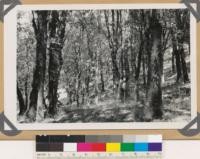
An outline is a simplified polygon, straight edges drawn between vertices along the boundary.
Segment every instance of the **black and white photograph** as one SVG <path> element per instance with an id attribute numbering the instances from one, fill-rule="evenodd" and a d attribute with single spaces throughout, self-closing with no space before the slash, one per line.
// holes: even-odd
<path id="1" fill-rule="evenodd" d="M 17 123 L 22 124 L 38 123 L 43 124 L 52 123 L 57 124 L 69 123 L 73 124 L 78 123 L 86 124 L 111 123 L 153 123 L 190 122 L 192 114 L 191 84 L 193 80 L 191 66 L 192 64 L 191 57 L 194 57 L 191 46 L 191 15 L 189 10 L 185 8 L 126 8 L 120 9 L 116 8 L 94 9 L 90 8 L 76 9 L 57 9 L 53 7 L 52 9 L 20 9 L 16 11 L 16 79 L 15 83 L 16 91 L 16 107 L 12 106 L 13 111 L 15 111 Z"/>

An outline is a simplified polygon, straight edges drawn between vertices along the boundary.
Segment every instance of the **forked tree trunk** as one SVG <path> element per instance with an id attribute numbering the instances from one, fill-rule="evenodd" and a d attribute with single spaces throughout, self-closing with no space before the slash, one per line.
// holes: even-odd
<path id="1" fill-rule="evenodd" d="M 48 92 L 49 104 L 48 113 L 50 116 L 54 116 L 56 114 L 57 108 L 58 97 L 57 94 L 58 84 L 61 70 L 63 62 L 62 54 L 62 50 L 64 43 L 66 21 L 66 12 L 64 11 L 52 11 L 51 14 L 51 20 L 49 24 L 50 39 L 49 56 L 49 71 L 48 69 L 49 75 L 49 88 Z"/>
<path id="2" fill-rule="evenodd" d="M 36 120 L 36 116 L 37 108 L 40 107 L 40 108 L 44 107 L 43 103 L 44 95 L 44 83 L 45 77 L 46 61 L 46 57 L 47 29 L 47 20 L 48 12 L 46 11 L 35 11 L 34 10 L 33 15 L 35 14 L 37 15 L 37 19 L 34 19 L 33 17 L 33 27 L 35 32 L 36 42 L 36 58 L 35 67 L 33 75 L 32 88 L 30 95 L 30 101 L 29 108 L 27 112 L 27 116 L 31 122 Z M 39 94 L 42 97 L 38 98 Z"/>
<path id="3" fill-rule="evenodd" d="M 118 92 L 119 82 L 120 78 L 120 74 L 118 66 L 117 58 L 117 54 L 119 46 L 120 44 L 121 46 L 121 42 L 120 40 L 121 36 L 121 31 L 120 27 L 121 23 L 121 11 L 119 11 L 111 10 L 111 19 L 109 22 L 109 11 L 104 11 L 106 25 L 107 31 L 107 37 L 109 44 L 109 46 L 111 50 L 112 68 L 113 77 L 114 93 L 117 94 Z M 111 28 L 110 26 L 111 23 Z"/>

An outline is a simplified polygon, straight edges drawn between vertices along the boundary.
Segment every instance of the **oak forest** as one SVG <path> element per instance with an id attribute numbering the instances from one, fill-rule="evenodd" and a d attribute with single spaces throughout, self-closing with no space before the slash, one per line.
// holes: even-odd
<path id="1" fill-rule="evenodd" d="M 190 12 L 186 9 L 126 9 L 120 10 L 114 9 L 110 10 L 40 10 L 18 11 L 17 18 L 17 98 L 17 118 L 19 123 L 31 123 L 35 122 L 50 123 L 56 123 L 123 122 L 171 122 L 186 121 L 190 120 L 191 114 L 190 84 L 191 80 L 190 69 Z"/>

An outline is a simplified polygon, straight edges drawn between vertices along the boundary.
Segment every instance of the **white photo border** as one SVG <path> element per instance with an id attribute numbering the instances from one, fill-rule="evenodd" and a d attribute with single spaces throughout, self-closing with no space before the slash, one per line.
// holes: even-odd
<path id="1" fill-rule="evenodd" d="M 91 123 L 19 123 L 17 120 L 17 106 L 16 83 L 17 73 L 16 68 L 17 64 L 16 60 L 17 54 L 16 52 L 17 48 L 17 26 L 16 28 L 17 20 L 17 10 L 25 10 L 23 11 L 31 10 L 78 10 L 91 9 L 95 10 L 102 9 L 183 9 L 187 7 L 183 4 L 179 4 L 169 3 L 164 4 L 154 3 L 148 4 L 77 4 L 55 5 L 18 5 L 7 14 L 4 18 L 4 112 L 7 118 L 15 125 L 17 129 L 22 130 L 97 130 L 110 129 L 114 130 L 125 129 L 181 129 L 189 123 L 185 122 L 121 122 Z M 197 28 L 196 21 L 195 17 L 191 13 L 190 20 L 190 46 L 191 50 L 190 57 L 191 81 L 191 120 L 197 116 L 197 61 L 196 59 L 197 55 L 196 40 L 197 42 L 196 32 Z M 8 126 L 4 128 L 9 129 Z M 196 7 L 195 3 L 193 7 Z"/>

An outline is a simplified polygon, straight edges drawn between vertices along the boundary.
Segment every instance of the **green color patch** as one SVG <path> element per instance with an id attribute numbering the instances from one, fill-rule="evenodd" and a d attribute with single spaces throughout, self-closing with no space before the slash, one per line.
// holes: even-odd
<path id="1" fill-rule="evenodd" d="M 122 153 L 124 150 L 125 152 L 130 151 L 134 151 L 134 144 L 132 143 L 121 143 L 121 149 Z"/>

